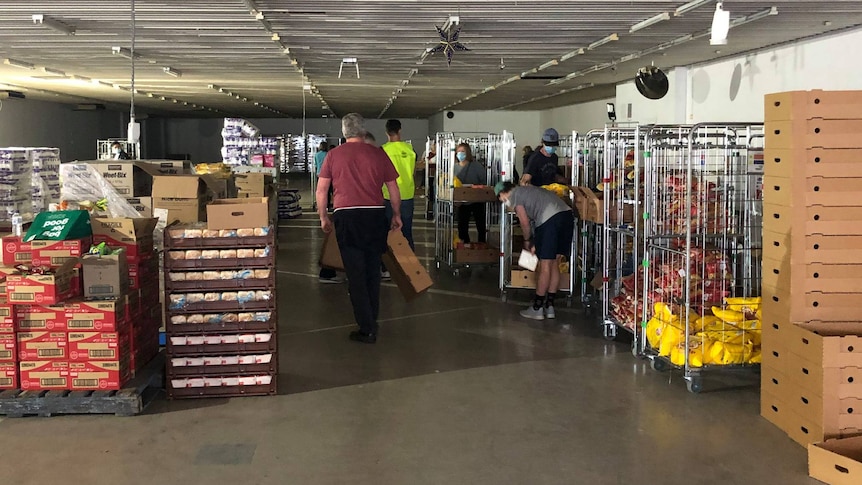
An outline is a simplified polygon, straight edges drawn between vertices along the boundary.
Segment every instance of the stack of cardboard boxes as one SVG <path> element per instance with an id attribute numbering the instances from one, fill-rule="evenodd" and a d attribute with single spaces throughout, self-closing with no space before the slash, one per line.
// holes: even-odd
<path id="1" fill-rule="evenodd" d="M 139 222 L 132 219 L 110 220 L 94 220 L 92 228 L 89 221 L 69 217 L 76 227 L 65 226 L 62 232 L 78 235 L 84 230 L 93 235 L 72 239 L 51 241 L 41 240 L 23 243 L 19 237 L 2 238 L 3 254 L 0 314 L 0 388 L 32 390 L 116 390 L 121 388 L 142 365 L 150 361 L 158 351 L 158 328 L 161 322 L 157 306 L 157 289 L 146 292 L 146 306 L 140 296 L 145 290 L 130 290 L 128 254 L 139 260 L 149 254 L 152 259 L 152 229 L 156 222 L 150 219 Z M 87 255 L 94 238 L 119 251 L 109 256 Z M 134 243 L 116 234 L 116 227 L 138 227 L 143 233 L 136 234 Z M 33 222 L 50 228 L 59 212 Z M 27 270 L 20 265 L 43 269 L 50 268 L 47 275 Z M 158 287 L 154 275 L 148 282 L 148 288 Z"/>
<path id="2" fill-rule="evenodd" d="M 766 118 L 763 243 L 763 352 L 761 414 L 799 443 L 804 445 L 862 433 L 862 263 L 862 162 L 862 92 L 834 92 L 812 91 L 783 93 L 767 96 L 765 103 Z"/>

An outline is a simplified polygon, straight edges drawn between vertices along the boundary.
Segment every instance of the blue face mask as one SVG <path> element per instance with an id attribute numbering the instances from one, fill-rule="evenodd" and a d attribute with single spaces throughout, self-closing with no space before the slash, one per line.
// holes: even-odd
<path id="1" fill-rule="evenodd" d="M 544 148 L 548 155 L 554 155 L 556 152 L 556 147 L 549 146 L 545 146 Z"/>
<path id="2" fill-rule="evenodd" d="M 462 162 L 466 160 L 467 159 L 467 155 L 466 152 L 457 152 L 456 156 L 458 160 Z"/>

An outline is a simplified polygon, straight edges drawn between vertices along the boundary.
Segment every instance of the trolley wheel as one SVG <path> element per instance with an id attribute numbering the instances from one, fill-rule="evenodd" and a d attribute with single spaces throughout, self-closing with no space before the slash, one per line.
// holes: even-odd
<path id="1" fill-rule="evenodd" d="M 636 341 L 634 341 L 632 345 L 631 350 L 632 353 L 635 358 L 641 358 L 642 356 L 641 351 L 640 353 L 639 347 Z"/>
<path id="2" fill-rule="evenodd" d="M 703 385 L 701 377 L 691 377 L 686 381 L 688 391 L 694 394 L 699 394 L 702 390 L 702 385 Z"/>
<path id="3" fill-rule="evenodd" d="M 441 264 L 438 260 L 435 264 L 436 265 L 436 269 L 439 270 L 441 268 Z"/>
<path id="4" fill-rule="evenodd" d="M 654 371 L 658 372 L 662 372 L 667 370 L 667 365 L 665 361 L 657 357 L 655 357 L 650 360 L 650 366 Z"/>
<path id="5" fill-rule="evenodd" d="M 501 299 L 503 303 L 507 303 L 508 301 L 508 295 L 505 291 L 501 293 Z"/>
<path id="6" fill-rule="evenodd" d="M 615 341 L 617 336 L 615 335 L 609 334 L 605 334 L 604 337 L 605 340 L 611 342 Z"/>
<path id="7" fill-rule="evenodd" d="M 452 271 L 452 275 L 455 277 L 459 277 L 460 275 L 460 269 L 455 269 Z"/>

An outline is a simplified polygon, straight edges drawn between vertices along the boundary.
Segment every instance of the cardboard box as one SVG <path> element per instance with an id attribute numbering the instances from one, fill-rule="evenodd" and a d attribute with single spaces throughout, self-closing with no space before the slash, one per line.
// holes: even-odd
<path id="1" fill-rule="evenodd" d="M 63 390 L 69 388 L 69 362 L 65 361 L 32 361 L 20 362 L 19 366 L 20 372 L 20 387 L 24 390 Z"/>
<path id="2" fill-rule="evenodd" d="M 127 198 L 126 201 L 129 204 L 139 213 L 141 218 L 149 218 L 153 217 L 153 197 L 137 197 L 135 198 Z"/>
<path id="3" fill-rule="evenodd" d="M 67 330 L 67 320 L 64 305 L 44 305 L 29 304 L 25 305 L 15 305 L 17 312 L 17 331 L 63 331 Z"/>
<path id="4" fill-rule="evenodd" d="M 492 264 L 500 261 L 501 255 L 501 250 L 494 248 L 477 249 L 459 248 L 454 248 L 454 261 L 458 264 Z"/>
<path id="5" fill-rule="evenodd" d="M 824 368 L 847 367 L 862 367 L 862 323 L 852 322 L 824 322 L 796 324 L 798 333 L 796 337 L 791 340 L 791 351 L 813 365 Z"/>
<path id="6" fill-rule="evenodd" d="M 862 207 L 841 207 L 805 206 L 797 207 L 781 206 L 763 203 L 764 218 L 763 223 L 764 230 L 774 233 L 783 234 L 792 234 L 796 233 L 807 234 L 834 235 L 862 235 Z"/>
<path id="7" fill-rule="evenodd" d="M 803 389 L 822 397 L 831 397 L 839 399 L 850 398 L 862 398 L 862 367 L 851 367 L 825 368 L 807 361 L 800 357 L 791 361 L 786 369 L 788 378 L 795 382 Z"/>
<path id="8" fill-rule="evenodd" d="M 119 249 L 115 254 L 107 255 L 87 255 L 82 258 L 82 265 L 84 280 L 84 297 L 90 299 L 112 299 L 122 298 L 129 290 L 129 268 L 124 249 Z"/>
<path id="9" fill-rule="evenodd" d="M 118 360 L 128 356 L 130 352 L 130 336 L 121 332 L 69 332 L 68 337 L 68 357 L 70 362 L 103 361 L 107 360 L 111 361 Z"/>
<path id="10" fill-rule="evenodd" d="M 126 330 L 128 323 L 128 317 L 125 296 L 116 300 L 100 301 L 73 300 L 64 305 L 68 331 L 78 331 L 91 330 L 103 332 L 114 332 Z"/>
<path id="11" fill-rule="evenodd" d="M 0 333 L 0 362 L 15 362 L 18 360 L 17 345 L 17 339 L 15 334 L 11 332 Z"/>
<path id="12" fill-rule="evenodd" d="M 69 362 L 69 370 L 70 390 L 119 390 L 125 385 L 129 378 L 131 371 L 128 360 L 103 361 Z"/>
<path id="13" fill-rule="evenodd" d="M 149 164 L 136 161 L 94 161 L 89 163 L 102 175 L 105 180 L 113 186 L 119 195 L 125 198 L 145 197 L 150 196 L 153 190 L 154 176 L 159 175 L 159 171 Z"/>
<path id="14" fill-rule="evenodd" d="M 794 182 L 801 181 L 809 177 L 839 178 L 843 177 L 862 178 L 862 164 L 857 162 L 862 158 L 862 149 L 795 148 L 797 149 L 766 149 L 764 156 L 765 164 L 764 173 L 767 177 L 788 179 Z"/>
<path id="15" fill-rule="evenodd" d="M 762 258 L 762 271 L 763 285 L 770 287 L 781 287 L 789 289 L 791 293 L 823 292 L 830 293 L 862 293 L 862 264 L 834 265 L 826 265 L 818 263 L 802 264 L 794 264 L 788 260 L 778 261 L 767 258 Z"/>
<path id="16" fill-rule="evenodd" d="M 763 297 L 772 301 L 771 307 L 781 312 L 782 316 L 790 320 L 803 322 L 808 321 L 837 322 L 862 321 L 862 305 L 858 304 L 862 294 L 810 292 L 803 294 L 792 294 L 790 289 L 785 287 L 776 288 L 763 284 L 762 289 Z"/>
<path id="17" fill-rule="evenodd" d="M 622 210 L 622 221 L 620 221 L 620 211 L 616 203 L 606 204 L 604 200 L 604 194 L 601 192 L 595 192 L 589 188 L 585 187 L 571 187 L 574 198 L 574 208 L 578 210 L 579 218 L 583 221 L 594 222 L 598 224 L 605 224 L 604 216 L 607 209 L 610 224 L 631 223 L 634 221 L 634 205 L 624 204 Z"/>
<path id="18" fill-rule="evenodd" d="M 137 325 L 138 321 L 141 317 L 144 311 L 144 307 L 142 306 L 141 289 L 132 290 L 124 297 L 127 318 L 132 325 Z"/>
<path id="19" fill-rule="evenodd" d="M 17 306 L 8 304 L 0 304 L 0 333 L 13 332 L 16 330 L 16 318 L 17 314 L 16 310 Z"/>
<path id="20" fill-rule="evenodd" d="M 407 301 L 411 301 L 429 289 L 434 284 L 430 276 L 410 247 L 408 242 L 401 232 L 389 232 L 387 253 L 383 256 L 383 261 L 392 276 L 392 278 Z"/>
<path id="21" fill-rule="evenodd" d="M 862 108 L 862 91 L 834 91 L 813 90 L 809 91 L 793 91 L 769 94 L 764 97 L 764 115 L 766 121 L 779 121 L 784 120 L 821 118 L 826 119 L 858 119 Z"/>
<path id="22" fill-rule="evenodd" d="M 113 219 L 103 218 L 93 218 L 92 223 L 94 244 L 104 243 L 112 249 L 121 248 L 126 250 L 127 259 L 129 263 L 150 259 L 154 256 L 154 245 L 153 232 L 159 220 L 150 218 L 117 218 Z"/>
<path id="23" fill-rule="evenodd" d="M 153 287 L 157 286 L 159 274 L 159 264 L 157 258 L 152 260 L 133 263 L 128 264 L 128 268 L 129 290 L 137 290 L 148 287 Z"/>
<path id="24" fill-rule="evenodd" d="M 821 119 L 795 119 L 783 121 L 773 121 L 765 123 L 765 148 L 772 149 L 813 148 L 848 149 L 862 148 L 862 120 L 858 119 L 839 120 Z"/>
<path id="25" fill-rule="evenodd" d="M 51 275 L 13 275 L 7 276 L 7 295 L 11 304 L 24 304 L 31 303 L 51 305 L 57 304 L 80 294 L 80 288 L 72 284 L 72 279 L 75 273 L 75 261 L 69 261 L 59 268 Z"/>
<path id="26" fill-rule="evenodd" d="M 195 175 L 179 175 L 175 176 L 154 176 L 152 193 L 154 208 L 164 209 L 168 211 L 168 224 L 178 221 L 183 223 L 204 221 L 206 217 L 205 206 L 210 198 L 207 185 L 201 178 Z"/>
<path id="27" fill-rule="evenodd" d="M 223 199 L 214 201 L 207 206 L 207 228 L 211 230 L 234 229 L 266 227 L 270 225 L 269 208 L 269 198 L 263 197 L 252 199 Z"/>
<path id="28" fill-rule="evenodd" d="M 538 273 L 525 270 L 511 270 L 510 287 L 517 289 L 536 289 L 537 284 Z M 561 274 L 560 286 L 559 291 L 570 291 L 570 279 L 568 274 Z"/>
<path id="29" fill-rule="evenodd" d="M 138 162 L 147 165 L 159 175 L 177 175 L 194 173 L 191 161 L 183 160 L 142 160 Z"/>
<path id="30" fill-rule="evenodd" d="M 487 186 L 464 186 L 453 188 L 453 202 L 498 202 L 498 198 L 494 192 L 494 188 Z"/>
<path id="31" fill-rule="evenodd" d="M 858 254 L 862 249 L 862 235 L 838 236 L 830 236 L 818 234 L 803 234 L 799 233 L 781 234 L 764 229 L 763 233 L 763 257 L 774 260 L 781 261 L 789 258 L 792 264 L 802 264 L 820 263 L 827 264 L 855 264 L 859 262 Z"/>
<path id="32" fill-rule="evenodd" d="M 56 268 L 64 264 L 69 261 L 75 261 L 76 265 L 78 259 L 89 251 L 93 241 L 91 237 L 87 237 L 73 240 L 49 241 L 35 240 L 30 243 L 32 248 L 32 264 L 35 266 L 43 266 Z"/>
<path id="33" fill-rule="evenodd" d="M 68 356 L 67 349 L 67 335 L 63 332 L 17 332 L 18 357 L 20 361 L 51 360 L 66 360 Z"/>
<path id="34" fill-rule="evenodd" d="M 269 188 L 273 185 L 274 181 L 270 175 L 259 173 L 249 173 L 245 174 L 235 174 L 235 183 L 238 193 L 242 192 L 245 197 L 258 198 L 267 197 L 269 194 Z"/>
<path id="35" fill-rule="evenodd" d="M 335 232 L 334 231 L 325 235 L 324 240 L 319 261 L 319 265 L 324 268 L 328 268 L 338 271 L 344 271 L 344 267 Z"/>
<path id="36" fill-rule="evenodd" d="M 9 235 L 10 236 L 4 236 L 0 242 L 2 245 L 2 264 L 12 266 L 19 264 L 24 264 L 32 262 L 32 247 L 31 243 L 23 243 L 22 238 Z"/>
<path id="37" fill-rule="evenodd" d="M 85 210 L 68 210 L 64 211 L 42 212 L 37 214 L 33 222 L 28 229 L 23 240 L 28 243 L 35 240 L 62 241 L 92 237 L 92 231 L 89 212 Z"/>
<path id="38" fill-rule="evenodd" d="M 237 192 L 233 176 L 229 177 L 220 177 L 206 174 L 200 176 L 205 182 L 214 195 L 215 200 L 232 198 Z"/>
<path id="39" fill-rule="evenodd" d="M 18 389 L 19 385 L 18 372 L 18 364 L 13 362 L 0 362 L 0 390 Z"/>
<path id="40" fill-rule="evenodd" d="M 820 443 L 812 443 L 808 447 L 809 476 L 829 485 L 857 485 L 862 483 L 862 436 L 842 439 L 831 440 Z"/>

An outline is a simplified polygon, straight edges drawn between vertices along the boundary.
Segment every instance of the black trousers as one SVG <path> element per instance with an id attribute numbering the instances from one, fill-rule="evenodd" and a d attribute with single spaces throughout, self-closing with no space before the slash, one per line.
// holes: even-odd
<path id="1" fill-rule="evenodd" d="M 333 218 L 336 229 L 336 234 L 348 281 L 348 286 L 355 319 L 362 333 L 376 334 L 378 329 L 377 321 L 379 316 L 382 254 L 386 251 L 388 231 L 384 208 L 375 209 L 345 209 L 336 211 Z"/>
<path id="2" fill-rule="evenodd" d="M 466 244 L 471 242 L 469 230 L 469 225 L 471 217 L 475 219 L 478 232 L 478 243 L 485 243 L 487 234 L 486 223 L 486 204 L 482 203 L 476 203 L 472 204 L 463 204 L 459 206 L 457 211 L 458 217 L 458 225 L 459 239 Z"/>

